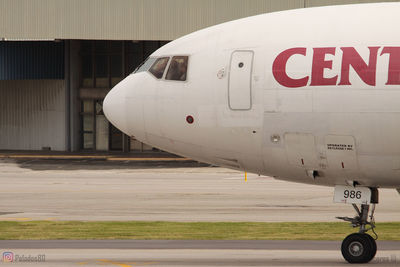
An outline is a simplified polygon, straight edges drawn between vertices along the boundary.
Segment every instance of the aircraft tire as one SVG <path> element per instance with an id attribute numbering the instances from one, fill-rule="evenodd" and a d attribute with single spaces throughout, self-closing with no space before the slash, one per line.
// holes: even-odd
<path id="1" fill-rule="evenodd" d="M 373 248 L 372 252 L 373 252 L 371 255 L 371 259 L 369 260 L 371 260 L 375 257 L 377 250 L 377 246 L 376 242 L 374 238 L 368 234 L 365 234 L 370 241 L 372 245 L 372 250 Z"/>
<path id="2" fill-rule="evenodd" d="M 342 243 L 341 250 L 343 256 L 346 261 L 350 263 L 367 263 L 372 260 L 376 253 L 376 244 L 372 237 L 366 234 L 355 233 L 346 237 Z M 370 241 L 373 240 L 374 242 Z"/>

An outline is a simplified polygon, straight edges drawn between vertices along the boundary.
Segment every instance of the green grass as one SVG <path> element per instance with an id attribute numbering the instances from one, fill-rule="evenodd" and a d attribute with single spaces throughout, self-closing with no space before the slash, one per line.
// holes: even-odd
<path id="1" fill-rule="evenodd" d="M 26 239 L 30 240 L 51 239 L 151 239 L 184 240 L 305 240 L 342 240 L 346 235 L 357 231 L 348 224 L 340 222 L 330 223 L 268 223 L 246 222 L 153 222 L 141 222 L 137 221 L 125 222 L 88 222 L 66 221 L 30 221 L 24 222 L 4 221 L 0 223 L 0 240 L 11 240 Z M 400 222 L 392 222 L 390 223 L 378 223 L 376 231 L 379 235 L 379 240 L 400 240 Z"/>

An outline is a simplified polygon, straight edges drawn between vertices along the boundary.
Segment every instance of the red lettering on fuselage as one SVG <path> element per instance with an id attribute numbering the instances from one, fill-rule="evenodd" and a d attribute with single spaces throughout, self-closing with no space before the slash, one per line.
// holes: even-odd
<path id="1" fill-rule="evenodd" d="M 335 54 L 336 47 L 330 47 L 328 48 L 314 48 L 314 55 L 313 57 L 311 82 L 310 86 L 334 85 L 336 85 L 338 77 L 338 75 L 334 76 L 336 77 L 328 78 L 324 77 L 324 69 L 332 69 L 333 64 L 333 60 L 326 60 L 325 56 L 328 54 L 332 55 L 336 55 Z"/>
<path id="2" fill-rule="evenodd" d="M 389 54 L 389 61 L 388 76 L 388 80 L 386 84 L 387 85 L 399 85 L 400 83 L 400 47 L 384 47 L 383 51 L 382 51 L 381 55 L 385 54 Z"/>
<path id="3" fill-rule="evenodd" d="M 356 50 L 352 47 L 342 47 L 341 49 L 343 52 L 341 74 L 341 80 L 339 85 L 351 85 L 349 78 L 350 65 L 351 65 L 360 78 L 367 84 L 372 86 L 376 86 L 376 74 L 377 56 L 379 47 L 369 47 L 370 53 L 369 60 L 369 64 L 366 64 Z"/>
<path id="4" fill-rule="evenodd" d="M 303 87 L 307 85 L 309 78 L 308 76 L 300 79 L 294 79 L 288 76 L 287 72 L 286 71 L 286 66 L 288 61 L 292 56 L 297 54 L 300 55 L 306 56 L 306 48 L 293 48 L 291 49 L 285 50 L 285 51 L 278 55 L 273 64 L 273 74 L 276 80 L 282 85 L 286 87 L 294 88 L 299 87 Z"/>
<path id="5" fill-rule="evenodd" d="M 287 64 L 290 58 L 297 55 L 307 56 L 307 48 L 302 47 L 286 49 L 276 57 L 273 63 L 272 70 L 273 75 L 276 81 L 283 86 L 293 88 L 304 87 L 308 85 L 309 80 L 311 80 L 309 86 L 332 86 L 336 85 L 343 86 L 348 86 L 352 85 L 350 77 L 350 69 L 352 68 L 361 80 L 361 81 L 370 86 L 376 86 L 376 79 L 378 56 L 378 52 L 381 47 L 368 47 L 369 51 L 369 58 L 367 61 L 363 59 L 354 47 L 339 47 L 342 52 L 340 75 L 340 79 L 338 74 L 327 78 L 324 73 L 325 70 L 333 71 L 333 60 L 327 60 L 327 55 L 336 56 L 336 52 L 340 50 L 335 47 L 329 47 L 313 48 L 312 66 L 310 71 L 311 75 L 296 79 L 290 76 L 287 71 Z M 388 76 L 386 85 L 400 85 L 400 47 L 383 47 L 380 57 L 388 53 L 389 59 Z"/>

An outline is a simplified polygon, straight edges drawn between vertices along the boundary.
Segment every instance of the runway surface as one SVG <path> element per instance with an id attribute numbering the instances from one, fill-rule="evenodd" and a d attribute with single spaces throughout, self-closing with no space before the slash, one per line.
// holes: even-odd
<path id="1" fill-rule="evenodd" d="M 259 222 L 296 221 L 336 221 L 335 216 L 354 216 L 354 211 L 350 205 L 333 203 L 333 188 L 293 183 L 276 180 L 270 177 L 249 174 L 245 183 L 243 173 L 222 168 L 193 166 L 193 163 L 138 162 L 112 162 L 101 160 L 52 160 L 34 159 L 28 160 L 0 159 L 0 220 L 20 221 L 45 220 L 126 221 L 130 220 L 153 221 L 251 221 Z M 396 191 L 383 189 L 380 193 L 380 203 L 377 207 L 375 215 L 378 222 L 387 221 L 400 221 L 400 196 Z"/>
<path id="2" fill-rule="evenodd" d="M 44 240 L 40 241 L 0 241 L 0 251 L 13 253 L 13 266 L 27 266 L 30 262 L 20 262 L 16 259 L 40 259 L 45 261 L 34 263 L 43 266 L 121 266 L 125 267 L 134 266 L 349 266 L 343 259 L 340 253 L 340 242 L 332 241 L 189 241 L 175 241 L 155 240 L 149 241 L 129 240 L 62 241 L 56 240 Z M 381 266 L 398 266 L 400 262 L 400 242 L 383 241 L 378 243 L 378 254 L 371 264 Z"/>
<path id="3" fill-rule="evenodd" d="M 336 221 L 335 216 L 350 216 L 355 214 L 350 206 L 332 203 L 333 192 L 332 188 L 290 183 L 250 174 L 246 183 L 243 173 L 221 168 L 204 167 L 188 162 L 180 163 L 162 162 L 141 163 L 133 162 L 109 162 L 93 160 L 30 160 L 0 159 L 0 220 L 20 221 L 39 220 L 85 220 L 118 221 L 122 220 L 171 221 Z M 1 266 L 120 266 L 125 267 L 136 266 L 350 266 L 343 260 L 340 250 L 340 242 L 334 241 L 197 241 L 137 240 L 86 240 L 80 241 L 68 240 L 10 241 L 2 240 L 0 244 L 2 258 L 14 259 L 12 264 L 0 261 Z M 376 216 L 377 221 L 400 221 L 400 198 L 395 190 L 380 190 L 381 202 L 378 206 Z M 400 266 L 400 242 L 378 242 L 379 251 L 371 265 L 384 266 Z M 43 262 L 28 262 L 40 258 Z"/>

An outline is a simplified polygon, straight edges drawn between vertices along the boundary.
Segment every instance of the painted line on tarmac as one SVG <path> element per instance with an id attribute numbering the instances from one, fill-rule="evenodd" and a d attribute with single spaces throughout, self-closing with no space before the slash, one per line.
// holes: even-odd
<path id="1" fill-rule="evenodd" d="M 179 161 L 193 161 L 192 159 L 184 158 L 173 158 L 169 157 L 161 158 L 144 158 L 122 157 L 106 156 L 86 155 L 88 156 L 82 155 L 0 155 L 0 159 L 74 159 L 78 160 L 81 159 L 101 159 L 111 161 L 172 161 L 170 162 Z"/>
<path id="2" fill-rule="evenodd" d="M 33 219 L 34 218 L 22 217 L 1 217 L 0 215 L 0 219 L 6 221 L 32 221 Z"/>
<path id="3" fill-rule="evenodd" d="M 110 265 L 114 265 L 124 267 L 141 266 L 145 266 L 159 264 L 159 262 L 123 262 L 115 261 L 107 259 L 96 259 L 98 260 L 94 260 L 82 262 L 75 263 L 78 265 L 84 266 L 85 265 L 100 265 L 104 266 L 105 264 Z"/>
<path id="4" fill-rule="evenodd" d="M 96 260 L 98 261 L 104 264 L 104 263 L 107 264 L 115 265 L 123 267 L 130 267 L 133 265 L 129 265 L 121 262 L 117 262 L 106 259 L 98 259 L 100 260 Z"/>
<path id="5" fill-rule="evenodd" d="M 107 158 L 108 161 L 193 161 L 193 160 L 185 158 Z"/>
<path id="6" fill-rule="evenodd" d="M 0 159 L 106 159 L 110 156 L 100 156 L 92 155 L 88 156 L 82 155 L 77 156 L 73 155 L 0 155 Z"/>

